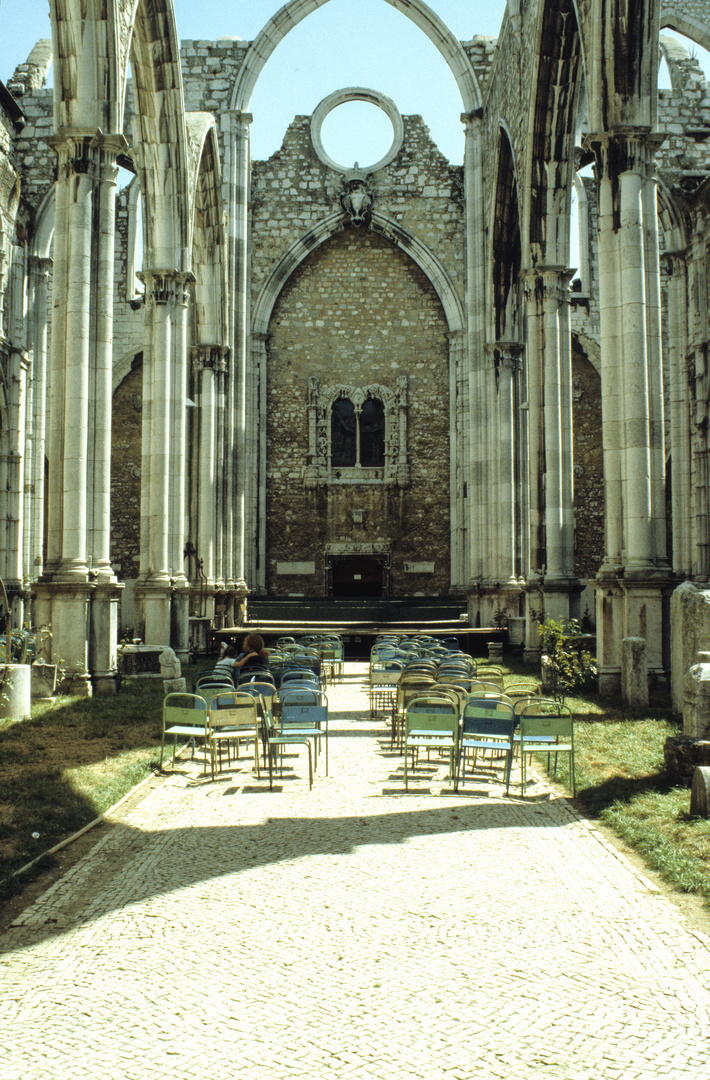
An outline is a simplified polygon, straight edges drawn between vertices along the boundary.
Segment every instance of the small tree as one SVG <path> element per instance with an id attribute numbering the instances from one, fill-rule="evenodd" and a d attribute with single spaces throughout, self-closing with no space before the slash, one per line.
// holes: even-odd
<path id="1" fill-rule="evenodd" d="M 553 696 L 557 699 L 564 701 L 565 696 L 576 689 L 591 689 L 594 685 L 597 673 L 596 659 L 585 646 L 585 636 L 578 620 L 574 619 L 567 620 L 557 619 L 540 614 L 537 618 L 543 656 L 543 663 L 547 663 L 547 672 L 551 682 Z"/>

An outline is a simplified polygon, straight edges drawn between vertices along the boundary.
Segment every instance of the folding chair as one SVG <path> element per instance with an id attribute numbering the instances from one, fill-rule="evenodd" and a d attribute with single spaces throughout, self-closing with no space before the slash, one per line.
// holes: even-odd
<path id="1" fill-rule="evenodd" d="M 572 714 L 568 707 L 559 702 L 543 698 L 540 702 L 530 703 L 523 708 L 520 714 L 519 743 L 521 758 L 521 793 L 524 797 L 527 780 L 526 770 L 527 758 L 530 754 L 546 754 L 548 772 L 550 767 L 550 757 L 554 754 L 553 776 L 557 771 L 558 754 L 566 754 L 569 759 L 569 769 L 573 798 L 576 794 L 574 755 L 574 724 Z"/>
<path id="2" fill-rule="evenodd" d="M 160 758 L 160 768 L 162 769 L 163 755 L 166 736 L 172 736 L 173 740 L 172 764 L 174 765 L 177 749 L 177 737 L 184 737 L 191 743 L 194 757 L 195 740 L 201 739 L 206 747 L 208 742 L 208 708 L 206 699 L 200 695 L 185 693 L 171 693 L 166 696 L 163 703 L 163 717 Z M 203 769 L 206 773 L 206 757 Z"/>
<path id="3" fill-rule="evenodd" d="M 506 796 L 509 792 L 510 779 L 514 749 L 515 716 L 513 706 L 500 700 L 481 698 L 473 698 L 465 706 L 463 712 L 459 762 L 453 790 L 458 790 L 459 775 L 461 775 L 461 782 L 465 784 L 466 758 L 469 753 L 473 755 L 472 768 L 476 769 L 478 751 L 490 753 L 492 759 L 503 757 Z"/>
<path id="4" fill-rule="evenodd" d="M 407 706 L 405 715 L 404 752 L 404 771 L 405 789 L 408 790 L 408 752 L 412 751 L 412 769 L 415 769 L 420 749 L 426 749 L 428 754 L 433 750 L 447 753 L 449 757 L 449 774 L 453 781 L 456 774 L 459 733 L 459 709 L 456 703 L 444 698 L 427 694 L 413 700 Z"/>
<path id="5" fill-rule="evenodd" d="M 260 720 L 257 699 L 251 694 L 235 691 L 231 693 L 223 693 L 212 698 L 208 706 L 208 738 L 210 754 L 212 777 L 215 777 L 215 763 L 218 756 L 221 771 L 222 755 L 222 746 L 226 744 L 228 764 L 231 764 L 231 744 L 235 744 L 236 758 L 239 759 L 239 741 L 254 742 L 254 766 L 257 777 L 260 777 L 259 756 L 259 742 Z"/>

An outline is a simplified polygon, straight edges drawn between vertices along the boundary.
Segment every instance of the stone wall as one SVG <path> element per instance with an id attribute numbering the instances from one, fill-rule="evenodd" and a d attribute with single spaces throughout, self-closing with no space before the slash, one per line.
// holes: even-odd
<path id="1" fill-rule="evenodd" d="M 140 500 L 142 401 L 142 366 L 138 362 L 115 391 L 113 398 L 111 482 L 111 561 L 120 579 L 134 579 L 138 577 L 140 546 Z"/>
<path id="2" fill-rule="evenodd" d="M 604 507 L 603 460 L 601 438 L 601 379 L 575 339 L 573 337 L 573 391 L 575 547 L 575 573 L 583 581 L 594 577 L 602 561 L 604 553 Z"/>
<path id="3" fill-rule="evenodd" d="M 274 595 L 287 595 L 295 591 L 324 596 L 326 545 L 343 545 L 352 551 L 364 544 L 391 553 L 392 596 L 446 594 L 449 584 L 449 426 L 447 325 L 437 295 L 421 270 L 400 250 L 367 229 L 350 228 L 324 244 L 299 267 L 281 293 L 270 326 L 267 409 L 267 590 Z M 380 479 L 366 484 L 349 482 L 349 471 L 311 491 L 303 486 L 309 448 L 308 407 L 309 380 L 315 376 L 324 387 L 341 384 L 358 387 L 378 384 L 394 391 L 400 376 L 407 375 L 409 400 L 407 445 L 411 474 L 411 487 L 389 486 Z M 297 578 L 275 573 L 279 563 L 313 562 L 315 574 Z M 406 563 L 434 563 L 434 572 L 407 573 L 404 567 Z M 362 522 L 354 511 L 364 511 Z"/>

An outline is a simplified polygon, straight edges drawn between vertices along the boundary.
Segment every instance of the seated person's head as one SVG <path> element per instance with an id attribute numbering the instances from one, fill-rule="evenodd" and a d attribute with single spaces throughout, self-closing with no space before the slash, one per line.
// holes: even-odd
<path id="1" fill-rule="evenodd" d="M 245 638 L 243 646 L 244 652 L 250 652 L 261 653 L 264 648 L 264 640 L 259 634 L 250 634 Z"/>

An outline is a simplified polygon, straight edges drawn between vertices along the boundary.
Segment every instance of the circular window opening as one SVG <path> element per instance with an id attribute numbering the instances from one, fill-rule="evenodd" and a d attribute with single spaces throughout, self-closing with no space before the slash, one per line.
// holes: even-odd
<path id="1" fill-rule="evenodd" d="M 325 117 L 321 129 L 321 139 L 326 155 L 350 169 L 357 163 L 361 167 L 380 160 L 386 156 L 393 142 L 395 132 L 391 120 L 380 107 L 365 101 L 351 100 L 340 104 Z"/>

